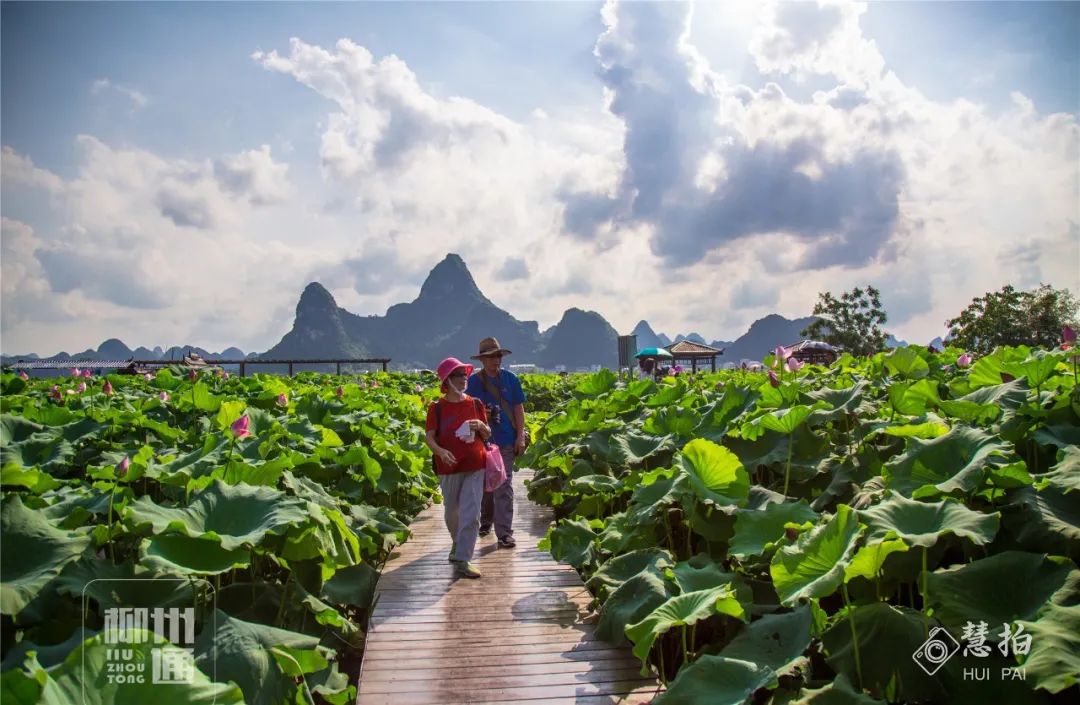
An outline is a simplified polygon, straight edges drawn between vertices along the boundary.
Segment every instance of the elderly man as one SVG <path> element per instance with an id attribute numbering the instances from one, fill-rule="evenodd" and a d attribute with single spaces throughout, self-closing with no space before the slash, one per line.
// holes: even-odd
<path id="1" fill-rule="evenodd" d="M 481 362 L 483 366 L 469 378 L 466 393 L 481 400 L 486 405 L 488 418 L 493 431 L 492 440 L 499 447 L 507 472 L 507 480 L 492 492 L 485 492 L 482 501 L 479 533 L 481 537 L 489 534 L 493 524 L 500 548 L 511 548 L 516 545 L 512 528 L 514 493 L 512 483 L 515 457 L 525 451 L 525 416 L 524 409 L 525 395 L 518 377 L 510 371 L 501 368 L 502 358 L 512 352 L 500 346 L 496 338 L 488 337 L 480 341 L 478 354 L 470 357 Z"/>

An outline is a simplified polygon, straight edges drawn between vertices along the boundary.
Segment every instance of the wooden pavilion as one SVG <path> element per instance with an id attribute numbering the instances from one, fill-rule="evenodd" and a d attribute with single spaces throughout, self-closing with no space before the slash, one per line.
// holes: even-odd
<path id="1" fill-rule="evenodd" d="M 683 340 L 664 347 L 673 355 L 673 364 L 690 364 L 692 372 L 697 373 L 699 361 L 704 366 L 706 360 L 708 361 L 712 371 L 716 372 L 716 357 L 723 354 L 724 350 L 686 340 Z"/>

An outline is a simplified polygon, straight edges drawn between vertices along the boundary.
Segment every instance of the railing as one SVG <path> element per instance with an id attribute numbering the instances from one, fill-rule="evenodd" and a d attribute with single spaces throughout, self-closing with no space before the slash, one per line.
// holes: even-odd
<path id="1" fill-rule="evenodd" d="M 294 364 L 336 364 L 336 373 L 340 375 L 342 364 L 380 364 L 385 373 L 391 358 L 333 359 L 213 359 L 199 360 L 198 364 L 193 364 L 191 359 L 184 358 L 176 360 L 163 359 L 157 360 L 103 360 L 81 359 L 21 361 L 5 364 L 5 369 L 22 370 L 61 369 L 78 367 L 98 369 L 136 367 L 159 367 L 173 365 L 188 366 L 194 368 L 206 366 L 238 365 L 240 377 L 245 375 L 247 365 L 287 364 L 290 378 L 294 373 Z"/>

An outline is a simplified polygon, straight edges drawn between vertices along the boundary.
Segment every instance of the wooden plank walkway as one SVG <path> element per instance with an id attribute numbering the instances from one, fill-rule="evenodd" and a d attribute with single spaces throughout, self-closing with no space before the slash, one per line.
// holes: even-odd
<path id="1" fill-rule="evenodd" d="M 524 703 L 531 705 L 613 705 L 617 703 L 648 703 L 658 693 L 656 680 L 639 676 L 639 663 L 626 648 L 612 646 L 596 637 L 593 626 L 582 622 L 592 598 L 576 572 L 535 548 L 553 518 L 550 510 L 528 501 L 522 481 L 532 475 L 530 470 L 515 472 L 515 549 L 498 549 L 493 533 L 478 540 L 474 562 L 484 574 L 481 579 L 456 578 L 447 557 L 451 542 L 443 520 L 443 505 L 434 505 L 419 514 L 411 526 L 414 535 L 390 559 L 377 587 L 377 601 L 369 626 L 359 685 L 358 705 L 428 705 Z"/>

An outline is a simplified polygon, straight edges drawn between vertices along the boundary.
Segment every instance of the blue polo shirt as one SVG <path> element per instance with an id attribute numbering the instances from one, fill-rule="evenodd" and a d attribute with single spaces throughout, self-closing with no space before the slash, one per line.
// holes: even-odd
<path id="1" fill-rule="evenodd" d="M 516 433 L 513 424 L 513 419 L 502 408 L 497 398 L 488 391 L 480 376 L 485 374 L 482 368 L 477 372 L 471 375 L 467 383 L 466 391 L 468 395 L 479 399 L 489 407 L 489 419 L 491 418 L 490 407 L 494 406 L 499 407 L 501 414 L 500 422 L 497 426 L 493 425 L 493 441 L 500 446 L 506 446 L 513 445 L 516 439 Z M 526 398 L 519 379 L 515 374 L 500 368 L 498 378 L 487 378 L 498 387 L 503 399 L 511 410 L 518 404 L 524 404 Z"/>

